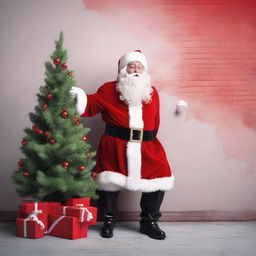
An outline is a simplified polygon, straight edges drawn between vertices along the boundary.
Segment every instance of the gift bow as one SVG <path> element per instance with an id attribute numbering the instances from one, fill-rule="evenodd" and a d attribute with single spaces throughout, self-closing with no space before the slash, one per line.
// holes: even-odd
<path id="1" fill-rule="evenodd" d="M 79 207 L 80 210 L 81 208 L 82 212 L 80 219 L 80 222 L 84 222 L 84 215 L 85 211 L 87 212 L 86 221 L 91 221 L 89 220 L 93 219 L 93 216 L 91 212 L 85 207 L 80 207 L 83 206 L 83 204 L 76 204 L 75 206 Z M 67 215 L 66 212 L 67 207 L 70 207 L 68 206 L 63 206 L 63 215 L 67 216 L 65 215 Z"/>
<path id="2" fill-rule="evenodd" d="M 85 207 L 80 207 L 84 205 L 83 204 L 76 204 L 76 206 L 80 208 L 82 211 L 81 217 L 80 218 L 80 222 L 84 222 L 84 215 L 86 210 L 87 214 L 86 221 L 91 221 L 89 220 L 93 219 L 93 216 L 91 212 Z M 63 209 L 63 215 L 66 215 L 66 208 L 69 206 L 64 206 Z"/>
<path id="3" fill-rule="evenodd" d="M 80 220 L 82 222 L 84 222 L 84 215 L 85 211 L 87 212 L 87 216 L 86 220 L 89 221 L 92 219 L 93 219 L 93 215 L 92 214 L 86 207 L 81 207 L 84 205 L 82 204 L 76 204 L 76 206 L 78 206 L 81 210 L 82 208 L 82 214 Z"/>
<path id="4" fill-rule="evenodd" d="M 30 220 L 34 221 L 39 224 L 41 229 L 44 229 L 45 228 L 44 223 L 40 220 L 39 220 L 37 216 L 39 214 L 37 213 L 42 213 L 42 210 L 38 210 L 38 202 L 35 202 L 35 210 L 30 213 L 27 218 L 24 219 L 24 237 L 27 237 L 27 222 Z"/>

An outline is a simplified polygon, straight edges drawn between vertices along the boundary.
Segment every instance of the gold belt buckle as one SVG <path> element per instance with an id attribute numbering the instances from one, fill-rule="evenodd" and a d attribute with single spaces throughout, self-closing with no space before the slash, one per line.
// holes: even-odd
<path id="1" fill-rule="evenodd" d="M 143 138 L 143 128 L 130 128 L 130 141 L 133 142 L 142 142 Z M 133 131 L 140 131 L 140 139 L 133 139 Z"/>

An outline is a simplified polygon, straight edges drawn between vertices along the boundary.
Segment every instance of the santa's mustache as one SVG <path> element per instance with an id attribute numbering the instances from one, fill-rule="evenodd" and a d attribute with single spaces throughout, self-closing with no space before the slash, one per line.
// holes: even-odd
<path id="1" fill-rule="evenodd" d="M 141 77 L 141 74 L 139 73 L 132 73 L 127 75 L 130 75 L 128 76 L 135 77 Z"/>

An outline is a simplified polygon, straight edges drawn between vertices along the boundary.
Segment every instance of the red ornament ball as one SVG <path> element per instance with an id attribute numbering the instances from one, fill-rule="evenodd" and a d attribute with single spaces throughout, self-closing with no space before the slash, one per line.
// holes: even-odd
<path id="1" fill-rule="evenodd" d="M 53 62 L 56 66 L 57 65 L 61 63 L 61 59 L 57 58 L 55 58 Z"/>
<path id="2" fill-rule="evenodd" d="M 53 98 L 53 94 L 49 94 L 51 93 L 47 94 L 47 99 L 50 100 Z"/>
<path id="3" fill-rule="evenodd" d="M 33 125 L 32 128 L 32 130 L 37 131 L 39 129 L 37 125 Z"/>
<path id="4" fill-rule="evenodd" d="M 80 122 L 75 122 L 75 126 L 79 126 L 80 124 Z"/>
<path id="5" fill-rule="evenodd" d="M 96 178 L 97 177 L 97 173 L 96 172 L 92 172 L 91 175 L 92 178 Z"/>
<path id="6" fill-rule="evenodd" d="M 51 136 L 52 133 L 48 131 L 46 131 L 45 134 L 47 136 Z"/>
<path id="7" fill-rule="evenodd" d="M 81 140 L 86 141 L 87 140 L 87 136 L 83 136 L 81 139 Z"/>
<path id="8" fill-rule="evenodd" d="M 68 72 L 67 75 L 71 77 L 73 76 L 73 73 L 72 72 Z"/>
<path id="9" fill-rule="evenodd" d="M 68 168 L 69 164 L 68 162 L 64 161 L 62 164 L 62 165 L 64 168 Z"/>
<path id="10" fill-rule="evenodd" d="M 61 114 L 62 119 L 63 118 L 67 118 L 69 114 L 67 113 L 69 112 L 63 111 Z"/>
<path id="11" fill-rule="evenodd" d="M 22 173 L 24 177 L 26 177 L 30 176 L 30 173 L 26 171 L 25 171 Z"/>
<path id="12" fill-rule="evenodd" d="M 72 119 L 74 122 L 79 122 L 80 120 L 80 118 L 76 117 Z"/>
<path id="13" fill-rule="evenodd" d="M 84 167 L 86 166 L 80 165 L 78 169 L 81 171 L 82 171 L 86 168 Z"/>
<path id="14" fill-rule="evenodd" d="M 52 144 L 55 144 L 56 143 L 55 139 L 51 139 L 48 141 Z"/>
<path id="15" fill-rule="evenodd" d="M 68 66 L 67 65 L 66 63 L 63 63 L 61 66 L 63 70 L 66 70 Z"/>
<path id="16" fill-rule="evenodd" d="M 43 104 L 42 107 L 43 111 L 45 111 L 48 107 L 48 105 L 47 104 Z"/>
<path id="17" fill-rule="evenodd" d="M 24 146 L 27 145 L 27 141 L 26 140 L 22 140 L 21 144 Z"/>
<path id="18" fill-rule="evenodd" d="M 18 160 L 18 165 L 19 167 L 23 167 L 24 165 L 24 163 L 21 159 L 19 162 Z"/>
<path id="19" fill-rule="evenodd" d="M 45 133 L 40 129 L 39 130 L 38 128 L 37 133 L 41 135 Z"/>

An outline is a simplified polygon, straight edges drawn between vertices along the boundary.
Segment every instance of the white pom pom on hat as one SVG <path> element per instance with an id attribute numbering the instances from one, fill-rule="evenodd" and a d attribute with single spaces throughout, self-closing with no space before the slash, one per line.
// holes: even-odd
<path id="1" fill-rule="evenodd" d="M 146 72 L 148 70 L 148 66 L 146 58 L 143 53 L 139 50 L 135 50 L 135 51 L 124 53 L 119 60 L 118 65 L 118 71 L 119 71 L 126 66 L 127 66 L 128 63 L 138 61 L 142 63 Z"/>

